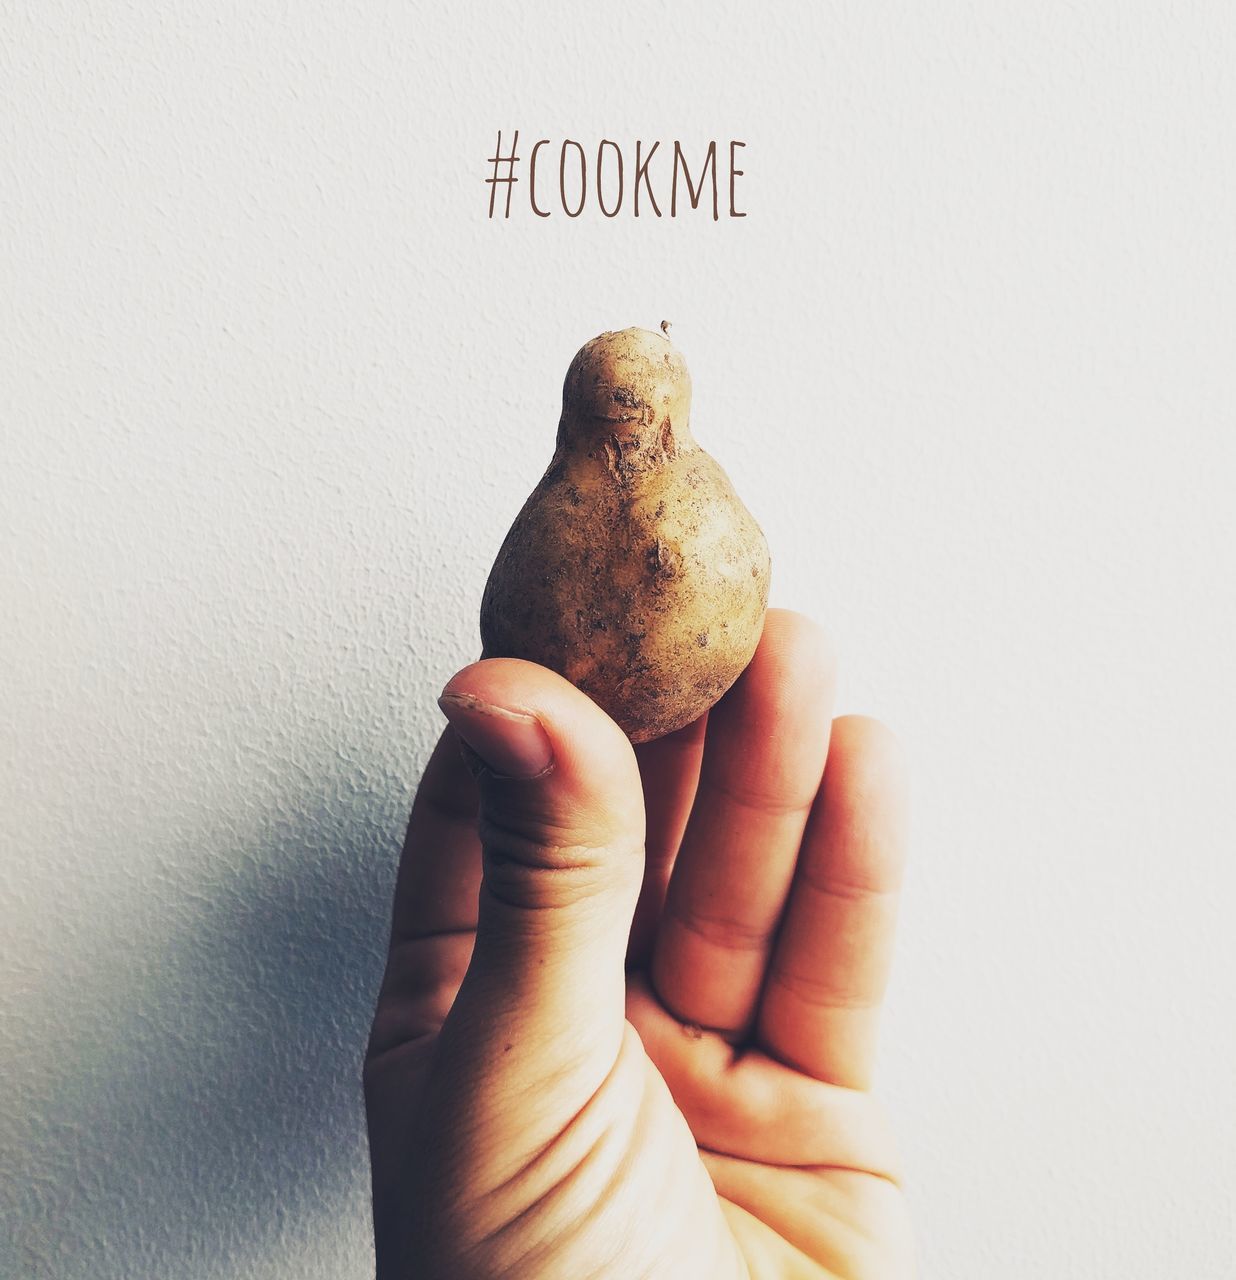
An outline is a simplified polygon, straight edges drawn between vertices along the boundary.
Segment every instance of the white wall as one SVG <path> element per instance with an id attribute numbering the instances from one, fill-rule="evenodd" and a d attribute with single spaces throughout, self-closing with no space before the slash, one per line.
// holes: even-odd
<path id="1" fill-rule="evenodd" d="M 366 1276 L 371 1266 L 357 1064 L 384 942 L 386 902 L 410 791 L 440 722 L 433 695 L 474 650 L 483 577 L 507 524 L 548 459 L 565 362 L 598 330 L 670 319 L 696 379 L 695 432 L 731 472 L 773 544 L 776 601 L 826 620 L 844 646 L 843 709 L 877 713 L 901 731 L 916 763 L 916 837 L 880 1084 L 903 1134 L 925 1274 L 959 1280 L 1232 1275 L 1236 1055 L 1233 834 L 1236 416 L 1236 18 L 1229 4 L 627 4 L 618 8 L 200 2 L 113 6 L 43 0 L 9 7 L 0 110 L 0 468 L 4 974 L 0 1275 L 42 1278 Z M 745 220 L 486 219 L 485 162 L 500 126 L 523 137 L 745 139 Z"/>

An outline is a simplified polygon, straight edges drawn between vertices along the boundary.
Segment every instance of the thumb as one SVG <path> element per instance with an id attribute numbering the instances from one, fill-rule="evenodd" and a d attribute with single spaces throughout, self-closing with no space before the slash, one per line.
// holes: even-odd
<path id="1" fill-rule="evenodd" d="M 626 947 L 643 871 L 644 811 L 640 774 L 632 748 L 621 728 L 581 691 L 549 669 L 517 659 L 485 659 L 464 669 L 449 681 L 439 701 L 478 780 L 483 873 L 474 956 L 452 1015 L 468 1022 L 474 1036 L 502 1038 L 504 1052 L 512 1048 L 512 1032 L 544 1048 L 560 1063 L 567 1039 L 588 1055 L 615 1053 L 624 1025 Z"/>

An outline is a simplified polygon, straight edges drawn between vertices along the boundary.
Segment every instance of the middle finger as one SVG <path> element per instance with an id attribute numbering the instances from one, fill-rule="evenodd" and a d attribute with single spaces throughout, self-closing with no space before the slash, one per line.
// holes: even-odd
<path id="1" fill-rule="evenodd" d="M 770 610 L 755 657 L 733 688 L 710 713 L 697 794 L 670 882 L 652 961 L 652 986 L 668 1009 L 681 1020 L 737 1037 L 751 1026 L 772 944 L 794 874 L 801 836 L 824 770 L 835 690 L 835 657 L 824 632 L 809 620 L 789 611 Z"/>

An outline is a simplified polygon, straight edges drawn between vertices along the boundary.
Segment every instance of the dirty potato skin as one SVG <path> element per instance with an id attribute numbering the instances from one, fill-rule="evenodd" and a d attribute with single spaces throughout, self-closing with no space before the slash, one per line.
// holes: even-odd
<path id="1" fill-rule="evenodd" d="M 688 427 L 691 383 L 682 357 L 665 336 L 638 327 L 596 336 L 576 354 L 565 379 L 556 450 L 548 469 L 513 523 L 492 568 L 481 606 L 483 655 L 526 658 L 556 670 L 590 695 L 636 743 L 662 736 L 695 720 L 716 702 L 749 663 L 760 635 L 768 596 L 770 565 L 766 540 L 720 467 L 696 444 Z"/>

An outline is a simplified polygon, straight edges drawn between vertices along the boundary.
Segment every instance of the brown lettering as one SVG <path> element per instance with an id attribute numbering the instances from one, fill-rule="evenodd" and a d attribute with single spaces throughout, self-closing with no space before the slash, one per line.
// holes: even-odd
<path id="1" fill-rule="evenodd" d="M 713 221 L 719 220 L 716 170 L 716 141 L 710 142 L 703 167 L 700 174 L 698 188 L 693 184 L 679 141 L 674 141 L 674 165 L 671 192 L 671 218 L 676 216 L 678 174 L 681 167 L 686 184 L 692 209 L 698 208 L 700 198 L 703 193 L 705 177 L 711 171 L 712 185 Z"/>
<path id="2" fill-rule="evenodd" d="M 567 216 L 571 218 L 579 217 L 583 210 L 586 200 L 587 189 L 586 176 L 586 158 L 581 144 L 572 140 L 565 140 L 562 145 L 560 156 L 560 192 L 562 207 Z M 574 147 L 579 154 L 580 174 L 580 192 L 578 204 L 573 213 L 567 204 L 565 181 L 566 160 L 568 147 Z"/>
<path id="3" fill-rule="evenodd" d="M 539 217 L 546 218 L 550 216 L 550 211 L 543 211 L 538 205 L 536 199 L 536 173 L 537 153 L 542 146 L 549 145 L 549 139 L 540 139 L 533 147 L 530 158 L 529 181 L 529 190 L 531 206 L 535 214 Z"/>
<path id="4" fill-rule="evenodd" d="M 745 212 L 738 212 L 735 205 L 735 194 L 736 178 L 743 175 L 744 171 L 735 168 L 735 149 L 739 147 L 745 147 L 745 142 L 739 141 L 731 141 L 729 145 L 730 162 L 729 167 L 730 172 L 729 183 L 729 213 L 731 217 L 738 218 L 747 216 Z"/>
<path id="5" fill-rule="evenodd" d="M 639 217 L 639 205 L 640 183 L 644 184 L 650 201 L 657 217 L 662 216 L 649 180 L 647 169 L 652 158 L 659 146 L 659 141 L 654 142 L 646 157 L 640 162 L 642 142 L 636 139 L 636 165 L 634 195 L 634 216 Z"/>
<path id="6" fill-rule="evenodd" d="M 598 204 L 603 215 L 608 218 L 616 217 L 622 206 L 624 190 L 623 167 L 623 159 L 622 152 L 618 144 L 610 140 L 602 139 L 598 147 L 596 181 Z M 618 175 L 618 193 L 617 202 L 612 212 L 606 208 L 603 192 L 602 173 L 605 150 L 607 146 L 612 148 L 617 157 Z"/>

